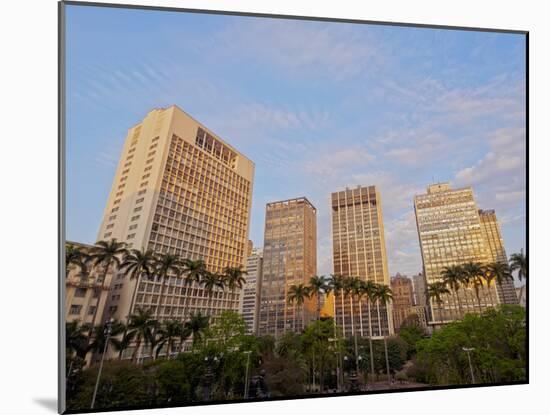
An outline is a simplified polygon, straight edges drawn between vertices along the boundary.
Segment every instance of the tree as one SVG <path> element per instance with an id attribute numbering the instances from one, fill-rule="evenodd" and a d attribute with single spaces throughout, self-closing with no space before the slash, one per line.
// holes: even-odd
<path id="1" fill-rule="evenodd" d="M 440 321 L 443 322 L 442 304 L 443 302 L 441 296 L 450 294 L 449 290 L 444 282 L 437 281 L 433 283 L 429 284 L 427 290 L 428 296 L 431 300 L 435 300 L 438 305 Z M 435 323 L 435 317 L 434 320 Z"/>
<path id="2" fill-rule="evenodd" d="M 369 280 L 363 283 L 363 289 L 367 299 L 368 314 L 369 326 L 369 353 L 371 357 L 371 362 L 370 366 L 372 375 L 374 376 L 374 363 L 372 349 L 373 351 L 373 344 L 372 339 L 373 335 L 372 330 L 372 321 L 371 310 L 372 304 L 376 301 L 377 295 L 377 285 L 373 282 Z"/>
<path id="3" fill-rule="evenodd" d="M 461 266 L 456 265 L 452 265 L 454 266 L 445 267 L 441 272 L 442 281 L 453 291 L 453 298 L 456 299 L 456 303 L 461 317 L 463 314 L 462 306 L 458 294 L 458 292 L 461 287 L 462 280 L 464 271 Z"/>
<path id="4" fill-rule="evenodd" d="M 302 327 L 305 328 L 304 305 L 305 301 L 309 296 L 309 288 L 302 283 L 290 285 L 287 295 L 287 300 L 289 304 L 295 304 L 294 317 L 294 331 L 296 331 L 296 306 L 301 307 L 302 321 Z"/>
<path id="5" fill-rule="evenodd" d="M 88 338 L 86 334 L 90 329 L 88 324 L 82 325 L 78 320 L 74 320 L 74 321 L 66 323 L 66 333 L 65 337 L 66 343 L 66 353 L 70 358 L 73 354 L 84 360 L 89 349 L 88 342 Z"/>
<path id="6" fill-rule="evenodd" d="M 526 279 L 527 281 L 527 255 L 523 255 L 523 249 L 522 248 L 519 253 L 515 253 L 511 255 L 509 260 L 510 264 L 510 268 L 511 272 L 518 271 L 518 277 L 519 281 Z"/>
<path id="7" fill-rule="evenodd" d="M 317 316 L 317 320 L 320 320 L 321 302 L 321 296 L 326 293 L 327 285 L 326 276 L 314 276 L 310 278 L 308 287 L 309 297 L 315 296 L 316 298 Z"/>
<path id="8" fill-rule="evenodd" d="M 156 318 L 160 317 L 160 312 L 162 305 L 162 300 L 163 300 L 166 282 L 172 276 L 179 278 L 183 270 L 183 263 L 177 255 L 166 253 L 156 258 L 155 265 L 155 273 L 162 282 L 160 292 L 158 303 L 155 314 Z"/>
<path id="9" fill-rule="evenodd" d="M 179 339 L 184 341 L 183 337 L 184 327 L 180 321 L 176 320 L 167 320 L 162 323 L 158 332 L 159 337 L 156 344 L 156 359 L 163 347 L 166 345 L 166 359 L 170 359 L 170 353 L 171 353 L 174 340 Z"/>
<path id="10" fill-rule="evenodd" d="M 154 333 L 159 323 L 153 317 L 152 313 L 148 310 L 146 311 L 140 308 L 138 308 L 136 313 L 130 316 L 130 320 L 128 326 L 128 330 L 135 339 L 136 342 L 135 347 L 131 360 L 135 363 L 139 358 L 138 353 L 140 349 L 142 342 L 146 345 L 154 343 Z"/>
<path id="11" fill-rule="evenodd" d="M 150 279 L 153 273 L 156 259 L 153 250 L 143 250 L 133 249 L 124 253 L 119 269 L 125 277 L 128 276 L 130 280 L 136 279 L 136 283 L 133 292 L 128 317 L 133 313 L 133 309 L 135 305 L 135 299 L 142 275 L 146 275 Z"/>
<path id="12" fill-rule="evenodd" d="M 484 288 L 484 283 L 486 281 L 491 304 L 493 304 L 491 289 L 490 284 L 490 279 L 487 279 L 485 273 L 484 268 L 481 263 L 473 262 L 469 262 L 464 264 L 463 264 L 461 268 L 464 276 L 465 274 L 473 284 L 476 291 L 476 296 L 478 300 L 478 304 L 481 312 L 481 308 L 479 294 L 479 287 Z"/>
<path id="13" fill-rule="evenodd" d="M 126 253 L 125 243 L 119 242 L 115 239 L 108 241 L 98 241 L 92 249 L 91 247 L 90 256 L 91 260 L 93 261 L 94 267 L 103 267 L 103 271 L 101 277 L 101 285 L 100 289 L 102 292 L 105 288 L 107 273 L 111 267 L 115 267 L 112 273 L 116 273 L 116 268 L 120 267 L 121 261 L 120 257 Z M 99 303 L 95 306 L 91 324 L 92 328 L 95 327 L 97 315 L 99 308 Z M 90 328 L 90 337 L 92 333 Z"/>
<path id="14" fill-rule="evenodd" d="M 247 275 L 247 272 L 240 267 L 228 267 L 224 269 L 223 275 L 226 287 L 230 288 L 232 295 L 237 288 L 242 289 L 243 285 L 246 281 L 244 275 Z"/>
<path id="15" fill-rule="evenodd" d="M 203 331 L 208 327 L 210 316 L 203 316 L 200 312 L 196 314 L 192 313 L 191 312 L 190 319 L 185 323 L 184 327 L 189 330 L 192 336 L 193 340 L 193 347 L 201 340 Z"/>
<path id="16" fill-rule="evenodd" d="M 206 291 L 209 299 L 208 304 L 208 310 L 210 315 L 212 315 L 212 295 L 215 288 L 224 289 L 224 282 L 222 277 L 218 274 L 211 272 L 206 272 L 203 276 L 201 283 Z"/>
<path id="17" fill-rule="evenodd" d="M 79 247 L 69 243 L 66 243 L 65 248 L 65 261 L 66 269 L 65 267 L 66 275 L 66 279 L 69 274 L 69 267 L 72 265 L 78 266 L 82 269 L 87 258 L 88 258 L 88 254 L 84 250 Z"/>
<path id="18" fill-rule="evenodd" d="M 507 280 L 513 281 L 513 277 L 508 264 L 499 262 L 494 262 L 496 263 L 491 263 L 486 266 L 486 279 L 494 279 L 497 285 L 502 289 L 502 284 Z"/>
<path id="19" fill-rule="evenodd" d="M 376 298 L 387 310 L 387 305 L 392 301 L 393 297 L 392 291 L 389 286 L 383 284 L 379 284 L 376 293 Z M 387 336 L 383 336 L 386 361 L 387 371 L 388 377 L 388 381 L 390 381 L 390 368 L 388 355 Z M 388 315 L 389 318 L 389 312 Z M 389 325 L 389 320 L 388 323 Z"/>
<path id="20" fill-rule="evenodd" d="M 345 314 L 343 298 L 343 293 L 345 282 L 345 278 L 339 275 L 332 274 L 329 283 L 330 288 L 334 293 L 335 299 L 335 303 L 339 299 L 341 299 L 342 327 L 342 329 L 345 325 Z"/>

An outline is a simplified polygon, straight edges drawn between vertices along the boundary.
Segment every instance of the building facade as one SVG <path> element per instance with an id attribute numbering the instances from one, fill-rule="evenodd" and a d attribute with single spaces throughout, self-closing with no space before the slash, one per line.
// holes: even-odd
<path id="1" fill-rule="evenodd" d="M 412 312 L 412 308 L 414 303 L 413 287 L 412 280 L 407 277 L 396 273 L 396 276 L 391 278 L 390 283 L 393 297 L 392 306 L 393 306 L 392 310 L 394 326 L 395 331 L 398 332 L 402 324 Z"/>
<path id="2" fill-rule="evenodd" d="M 360 187 L 332 193 L 331 198 L 333 248 L 333 260 L 334 274 L 344 277 L 358 277 L 363 280 L 386 285 L 390 284 L 388 270 L 381 202 L 380 194 L 375 186 Z M 391 310 L 391 304 L 386 307 L 379 304 L 372 305 L 369 319 L 367 300 L 363 299 L 360 304 L 349 297 L 338 295 L 335 304 L 335 321 L 341 328 L 345 336 L 352 336 L 356 331 L 362 336 L 380 337 L 393 334 L 394 330 Z"/>
<path id="3" fill-rule="evenodd" d="M 415 306 L 425 306 L 427 303 L 427 297 L 426 290 L 427 290 L 425 277 L 423 273 L 418 273 L 412 277 L 413 287 L 414 298 L 414 302 Z"/>
<path id="4" fill-rule="evenodd" d="M 104 312 L 109 299 L 113 274 L 109 269 L 106 275 L 105 282 L 103 282 L 103 267 L 94 267 L 90 260 L 82 267 L 72 264 L 67 268 L 67 277 L 65 280 L 65 322 L 78 321 L 83 324 L 91 324 L 95 314 L 95 325 L 100 325 L 106 321 Z M 89 252 L 94 246 L 68 241 L 67 244 L 74 246 L 85 252 Z"/>
<path id="5" fill-rule="evenodd" d="M 258 335 L 270 335 L 278 337 L 287 331 L 301 332 L 311 319 L 315 317 L 315 307 L 311 300 L 307 300 L 302 308 L 288 302 L 288 290 L 293 285 L 302 283 L 307 284 L 310 278 L 316 274 L 317 255 L 316 251 L 317 239 L 316 208 L 304 197 L 266 204 L 266 216 L 265 220 L 263 270 L 261 282 L 258 330 Z"/>
<path id="6" fill-rule="evenodd" d="M 415 196 L 414 201 L 417 226 L 425 276 L 427 284 L 442 280 L 441 272 L 447 267 L 472 262 L 487 264 L 490 260 L 490 254 L 486 242 L 472 188 L 451 189 L 449 183 L 439 183 L 428 186 L 427 193 Z M 479 303 L 473 287 L 461 288 L 456 292 L 452 290 L 450 295 L 443 295 L 441 304 L 436 303 L 435 299 L 430 299 L 430 324 L 443 324 L 461 318 L 465 312 L 478 312 L 479 307 L 483 309 L 498 304 L 497 290 L 493 284 L 489 289 L 485 286 L 479 290 Z"/>
<path id="7" fill-rule="evenodd" d="M 508 261 L 503 241 L 499 224 L 494 210 L 478 210 L 483 235 L 489 252 L 489 261 L 508 264 Z M 502 284 L 496 286 L 500 304 L 518 304 L 518 299 L 512 279 L 502 281 Z"/>
<path id="8" fill-rule="evenodd" d="M 183 259 L 203 259 L 209 272 L 222 272 L 225 267 L 245 267 L 254 171 L 254 163 L 176 106 L 162 109 L 154 109 L 138 124 L 129 129 L 98 234 L 98 240 L 116 239 L 126 243 L 129 248 L 150 249 L 155 252 L 176 254 Z M 107 314 L 116 319 L 123 321 L 138 308 L 149 309 L 157 319 L 186 319 L 190 313 L 217 314 L 224 310 L 239 311 L 240 291 L 231 292 L 215 289 L 211 296 L 197 283 L 187 284 L 180 278 L 171 277 L 166 282 L 161 304 L 161 281 L 138 278 L 131 280 L 118 275 L 112 283 L 114 289 L 108 305 Z M 134 300 L 133 293 L 137 283 L 137 292 Z"/>
<path id="9" fill-rule="evenodd" d="M 245 276 L 246 281 L 243 287 L 242 303 L 241 304 L 240 310 L 246 324 L 247 332 L 251 334 L 256 334 L 258 327 L 259 296 L 260 292 L 263 266 L 263 249 L 253 248 L 247 259 L 246 270 L 247 274 Z"/>

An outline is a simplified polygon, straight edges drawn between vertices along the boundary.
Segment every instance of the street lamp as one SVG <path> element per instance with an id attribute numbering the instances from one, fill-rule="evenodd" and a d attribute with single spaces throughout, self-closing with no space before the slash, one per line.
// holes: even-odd
<path id="1" fill-rule="evenodd" d="M 470 352 L 475 350 L 475 348 L 471 347 L 472 348 L 462 347 L 462 350 L 466 352 L 467 353 L 470 371 L 471 377 L 471 383 L 474 384 L 475 384 L 475 380 L 473 368 L 471 359 L 470 354 Z"/>
<path id="2" fill-rule="evenodd" d="M 340 368 L 340 353 L 337 346 L 334 347 L 336 359 L 336 374 L 337 388 L 337 392 L 340 392 L 341 390 Z M 338 339 L 336 338 L 330 338 L 327 340 L 331 343 L 337 343 L 338 345 Z"/>
<path id="3" fill-rule="evenodd" d="M 112 325 L 114 321 L 111 317 L 111 319 L 107 321 L 104 329 L 105 341 L 104 349 L 102 355 L 95 386 L 91 404 L 90 409 L 94 409 L 95 402 L 101 375 L 105 356 L 106 352 L 107 352 L 108 346 L 112 332 Z"/>
<path id="4" fill-rule="evenodd" d="M 247 356 L 246 368 L 245 377 L 245 382 L 244 399 L 248 399 L 249 385 L 249 364 L 251 351 L 244 351 L 244 352 Z"/>

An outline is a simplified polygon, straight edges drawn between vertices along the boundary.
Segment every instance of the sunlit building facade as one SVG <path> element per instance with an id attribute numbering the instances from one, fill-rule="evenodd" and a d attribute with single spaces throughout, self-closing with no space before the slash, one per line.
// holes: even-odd
<path id="1" fill-rule="evenodd" d="M 263 250 L 258 248 L 253 248 L 248 256 L 246 264 L 246 270 L 247 274 L 245 276 L 246 281 L 243 286 L 243 292 L 240 310 L 246 325 L 247 332 L 251 334 L 256 334 L 257 332 L 258 315 L 259 307 L 258 307 L 263 265 Z"/>
<path id="2" fill-rule="evenodd" d="M 380 194 L 374 185 L 356 188 L 332 193 L 331 198 L 333 253 L 334 274 L 346 277 L 358 277 L 365 281 L 371 281 L 378 284 L 390 285 L 388 270 L 381 202 Z M 391 309 L 391 303 L 386 307 L 378 303 L 371 306 L 371 316 L 369 321 L 367 300 L 363 299 L 361 304 L 349 297 L 339 295 L 335 300 L 335 320 L 345 336 L 351 336 L 357 332 L 362 336 L 380 337 L 393 334 L 394 330 Z"/>
<path id="3" fill-rule="evenodd" d="M 304 197 L 266 204 L 266 211 L 263 254 L 263 267 L 261 283 L 258 329 L 258 334 L 279 337 L 287 331 L 301 332 L 305 326 L 315 317 L 315 306 L 312 300 L 306 300 L 305 305 L 300 307 L 288 302 L 288 291 L 291 286 L 302 283 L 307 285 L 310 278 L 316 274 L 317 258 L 316 248 L 317 240 L 316 208 Z"/>
<path id="4" fill-rule="evenodd" d="M 209 271 L 221 272 L 227 267 L 245 267 L 254 171 L 254 163 L 175 105 L 167 108 L 151 110 L 140 123 L 129 129 L 115 175 L 98 235 L 98 240 L 109 240 L 114 238 L 127 244 L 129 248 L 150 249 L 158 253 L 176 254 L 183 259 L 204 260 Z M 185 284 L 182 278 L 170 277 L 165 284 L 165 292 L 160 296 L 161 281 L 141 277 L 131 280 L 119 275 L 111 282 L 115 288 L 112 292 L 106 314 L 123 322 L 137 307 L 150 310 L 157 319 L 186 319 L 190 313 L 217 314 L 224 310 L 239 310 L 241 290 L 233 292 L 215 289 L 211 296 L 198 284 Z M 137 283 L 137 292 L 133 295 Z"/>
<path id="5" fill-rule="evenodd" d="M 451 189 L 449 183 L 438 183 L 428 186 L 426 194 L 415 196 L 414 201 L 417 226 L 424 269 L 427 284 L 442 280 L 442 271 L 447 267 L 472 262 L 487 264 L 491 259 L 474 196 L 472 188 Z M 442 296 L 442 304 L 438 304 L 434 298 L 430 299 L 430 324 L 443 324 L 461 318 L 465 312 L 478 312 L 479 308 L 483 309 L 498 304 L 498 298 L 494 283 L 490 288 L 484 287 L 479 289 L 479 302 L 473 287 L 461 288 L 456 292 L 451 289 L 451 294 Z"/>
<path id="6" fill-rule="evenodd" d="M 392 277 L 390 281 L 390 285 L 393 297 L 392 306 L 392 310 L 394 326 L 395 331 L 398 332 L 402 324 L 411 314 L 414 301 L 413 288 L 412 280 L 409 278 L 398 273 L 396 276 Z"/>
<path id="7" fill-rule="evenodd" d="M 507 264 L 508 262 L 499 224 L 494 210 L 479 210 L 480 221 L 484 238 L 489 251 L 489 261 Z M 509 304 L 518 304 L 518 299 L 513 282 L 513 280 L 509 279 L 502 282 L 502 285 L 497 285 L 497 291 L 500 303 Z"/>

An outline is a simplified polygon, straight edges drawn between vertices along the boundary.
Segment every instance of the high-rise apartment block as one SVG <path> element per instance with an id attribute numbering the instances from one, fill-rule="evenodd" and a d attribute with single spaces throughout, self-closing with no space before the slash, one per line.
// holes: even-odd
<path id="1" fill-rule="evenodd" d="M 265 221 L 263 270 L 261 282 L 258 334 L 279 337 L 286 331 L 300 332 L 308 322 L 315 317 L 315 304 L 308 299 L 302 308 L 288 302 L 288 292 L 290 287 L 301 283 L 307 284 L 310 278 L 316 274 L 317 259 L 316 254 L 317 232 L 316 227 L 316 208 L 304 197 L 294 199 L 270 203 L 266 204 L 266 217 Z"/>
<path id="2" fill-rule="evenodd" d="M 332 193 L 331 197 L 334 274 L 346 277 L 358 277 L 363 280 L 386 285 L 390 284 L 388 270 L 380 194 L 374 186 L 360 187 Z M 371 318 L 369 322 L 367 302 L 364 298 L 360 305 L 350 297 L 339 295 L 335 302 L 335 321 L 342 329 L 345 336 L 353 335 L 357 331 L 363 336 L 379 337 L 393 334 L 393 323 L 391 313 L 391 304 L 385 307 L 377 303 L 372 306 Z"/>
<path id="3" fill-rule="evenodd" d="M 508 264 L 508 261 L 498 221 L 494 210 L 479 210 L 480 221 L 483 235 L 489 251 L 489 261 Z M 502 282 L 502 285 L 497 285 L 497 291 L 500 303 L 509 304 L 518 304 L 518 299 L 513 282 L 510 278 Z"/>
<path id="4" fill-rule="evenodd" d="M 254 171 L 254 164 L 234 148 L 176 106 L 162 109 L 154 109 L 139 123 L 129 130 L 122 152 L 98 235 L 98 240 L 117 239 L 136 249 L 150 249 L 158 253 L 176 254 L 185 259 L 204 260 L 208 271 L 221 273 L 225 267 L 245 267 Z M 107 314 L 122 321 L 138 307 L 152 310 L 157 319 L 185 319 L 190 313 L 217 314 L 223 310 L 239 310 L 240 293 L 215 289 L 211 296 L 198 284 L 186 284 L 181 278 L 169 277 L 159 305 L 161 281 L 142 278 L 131 280 L 120 275 L 115 278 Z M 134 301 L 132 296 L 136 283 L 138 287 Z"/>
<path id="5" fill-rule="evenodd" d="M 245 276 L 246 281 L 243 286 L 242 304 L 241 305 L 240 310 L 247 327 L 247 332 L 253 334 L 257 334 L 258 315 L 259 307 L 258 307 L 263 265 L 263 252 L 261 249 L 253 248 L 247 259 L 246 266 L 246 270 L 247 274 Z"/>
<path id="6" fill-rule="evenodd" d="M 412 312 L 413 302 L 413 285 L 411 279 L 398 273 L 396 276 L 391 278 L 390 285 L 393 297 L 392 304 L 392 312 L 395 331 L 399 331 L 402 324 Z"/>
<path id="7" fill-rule="evenodd" d="M 426 306 L 427 302 L 427 295 L 426 291 L 427 289 L 426 284 L 425 277 L 422 273 L 418 273 L 412 277 L 413 284 L 414 300 L 414 304 L 417 306 Z"/>
<path id="8" fill-rule="evenodd" d="M 449 183 L 437 183 L 429 186 L 426 194 L 415 196 L 414 200 L 417 226 L 426 280 L 428 284 L 442 280 L 442 271 L 447 267 L 472 262 L 485 264 L 491 261 L 490 251 L 487 245 L 485 232 L 482 226 L 472 188 L 451 189 Z M 480 303 L 482 308 L 496 305 L 498 301 L 495 285 L 490 286 L 479 290 L 479 305 L 473 287 L 461 288 L 455 294 L 442 296 L 443 304 L 437 304 L 434 299 L 430 299 L 430 324 L 442 324 L 461 317 L 461 313 L 470 312 L 476 312 Z"/>

